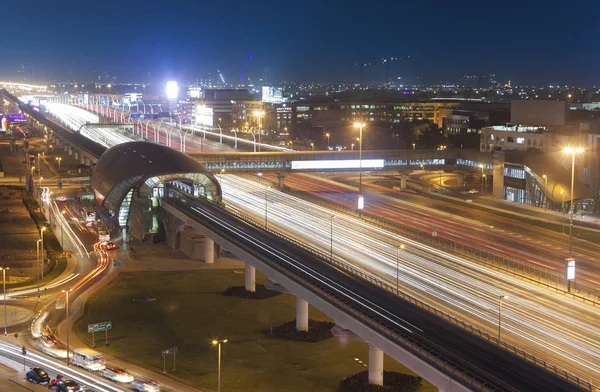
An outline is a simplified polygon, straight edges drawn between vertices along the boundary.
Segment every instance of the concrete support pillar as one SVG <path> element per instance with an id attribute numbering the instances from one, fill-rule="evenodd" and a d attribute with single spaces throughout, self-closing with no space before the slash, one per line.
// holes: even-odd
<path id="1" fill-rule="evenodd" d="M 407 187 L 407 185 L 408 175 L 401 175 L 400 180 L 401 178 L 401 189 L 406 189 Z"/>
<path id="2" fill-rule="evenodd" d="M 126 243 L 127 239 L 127 227 L 122 227 L 122 242 L 125 243 Z"/>
<path id="3" fill-rule="evenodd" d="M 457 174 L 457 185 L 458 187 L 462 187 L 464 186 L 464 182 L 465 176 L 464 174 Z"/>
<path id="4" fill-rule="evenodd" d="M 504 155 L 499 153 L 495 153 L 493 159 L 493 197 L 501 200 L 505 198 L 504 191 Z"/>
<path id="5" fill-rule="evenodd" d="M 278 189 L 281 190 L 282 190 L 284 186 L 284 182 L 285 178 L 287 175 L 287 173 L 279 173 L 277 174 L 278 182 Z"/>
<path id="6" fill-rule="evenodd" d="M 255 267 L 254 267 L 248 263 L 245 263 L 245 287 L 246 291 L 252 292 L 256 292 L 256 288 L 255 277 L 256 271 Z"/>
<path id="7" fill-rule="evenodd" d="M 368 367 L 369 371 L 368 378 L 370 384 L 383 385 L 383 372 L 384 354 L 382 350 L 371 344 L 369 344 L 369 360 Z"/>
<path id="8" fill-rule="evenodd" d="M 309 318 L 308 309 L 308 302 L 296 296 L 296 327 L 297 331 L 308 331 L 308 322 Z"/>
<path id="9" fill-rule="evenodd" d="M 204 262 L 207 263 L 214 263 L 214 252 L 215 254 L 214 247 L 214 242 L 211 238 L 205 237 L 204 244 L 205 253 Z"/>

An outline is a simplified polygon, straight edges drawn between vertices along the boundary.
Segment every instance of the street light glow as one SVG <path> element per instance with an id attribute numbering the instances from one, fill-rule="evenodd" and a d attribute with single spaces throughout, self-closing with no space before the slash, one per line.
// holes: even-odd
<path id="1" fill-rule="evenodd" d="M 167 97 L 169 100 L 173 100 L 177 99 L 179 91 L 179 87 L 177 82 L 175 81 L 168 81 L 166 85 L 166 93 Z"/>
<path id="2" fill-rule="evenodd" d="M 567 147 L 566 147 L 562 150 L 566 153 L 580 153 L 584 152 L 584 148 L 580 147 L 573 147 L 569 146 Z"/>
<path id="3" fill-rule="evenodd" d="M 358 128 L 366 126 L 366 124 L 364 123 L 356 122 L 352 125 L 357 128 Z"/>

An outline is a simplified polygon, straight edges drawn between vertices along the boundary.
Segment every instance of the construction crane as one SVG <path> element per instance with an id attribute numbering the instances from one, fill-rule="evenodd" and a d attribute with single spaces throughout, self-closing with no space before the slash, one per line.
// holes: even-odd
<path id="1" fill-rule="evenodd" d="M 358 66 L 360 69 L 360 86 L 363 87 L 364 85 L 364 69 L 365 67 L 385 65 L 386 67 L 386 86 L 389 86 L 390 84 L 391 62 L 394 61 L 403 60 L 402 57 L 384 57 L 380 61 L 371 63 L 355 63 L 355 66 Z M 405 59 L 410 59 L 411 56 L 407 56 Z"/>

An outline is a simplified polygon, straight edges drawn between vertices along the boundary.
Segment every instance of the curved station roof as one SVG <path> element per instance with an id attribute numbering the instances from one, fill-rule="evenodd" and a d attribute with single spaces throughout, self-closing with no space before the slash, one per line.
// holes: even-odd
<path id="1" fill-rule="evenodd" d="M 207 172 L 202 164 L 185 154 L 168 147 L 148 142 L 135 141 L 117 145 L 105 151 L 98 160 L 92 175 L 92 184 L 98 204 L 106 208 L 116 211 L 130 190 L 144 183 L 147 179 L 157 177 L 165 181 L 182 180 L 192 181 L 201 185 L 205 188 L 205 195 L 211 200 L 221 201 L 221 186 L 212 173 Z"/>

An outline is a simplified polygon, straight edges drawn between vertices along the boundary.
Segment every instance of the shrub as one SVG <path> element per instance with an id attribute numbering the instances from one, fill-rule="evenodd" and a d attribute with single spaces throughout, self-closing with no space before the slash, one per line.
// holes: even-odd
<path id="1" fill-rule="evenodd" d="M 347 378 L 340 382 L 337 392 L 415 392 L 420 388 L 422 381 L 421 377 L 397 372 L 384 371 L 383 386 L 368 384 L 368 371 L 363 371 Z"/>
<path id="2" fill-rule="evenodd" d="M 308 342 L 319 342 L 332 337 L 331 329 L 336 325 L 332 322 L 309 320 L 309 326 L 308 331 L 296 331 L 296 324 L 295 320 L 273 328 L 263 332 L 268 336 L 279 338 Z"/>

